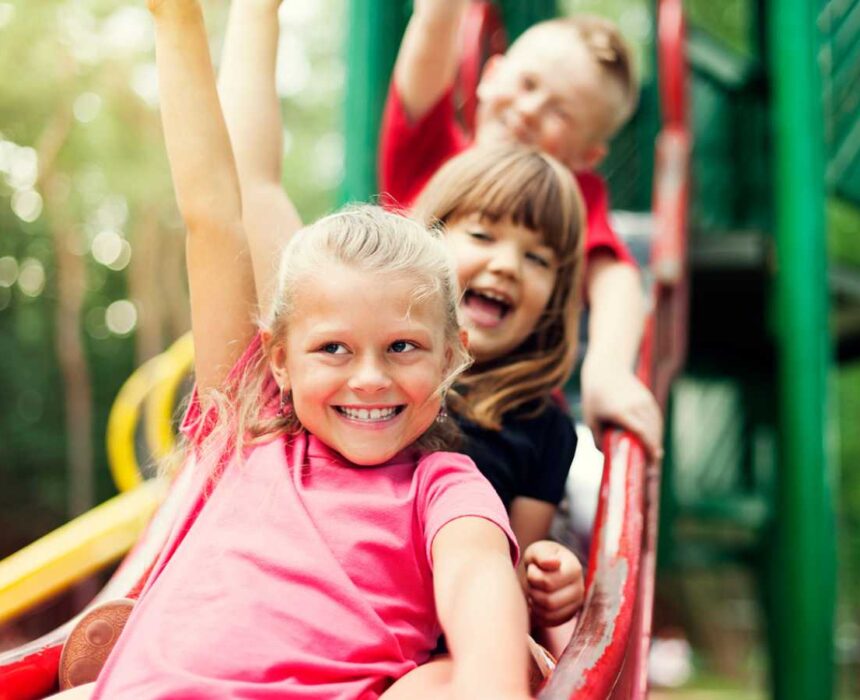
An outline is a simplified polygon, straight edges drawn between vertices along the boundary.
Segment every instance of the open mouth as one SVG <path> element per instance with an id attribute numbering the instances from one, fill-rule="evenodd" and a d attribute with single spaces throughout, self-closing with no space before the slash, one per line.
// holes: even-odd
<path id="1" fill-rule="evenodd" d="M 464 294 L 462 304 L 469 316 L 476 324 L 487 327 L 494 327 L 501 323 L 504 319 L 513 309 L 513 305 L 507 297 L 494 291 L 467 289 Z"/>
<path id="2" fill-rule="evenodd" d="M 335 410 L 343 416 L 351 420 L 367 423 L 381 423 L 392 419 L 401 413 L 406 406 L 403 405 L 378 408 L 361 408 L 342 406 L 334 406 Z"/>

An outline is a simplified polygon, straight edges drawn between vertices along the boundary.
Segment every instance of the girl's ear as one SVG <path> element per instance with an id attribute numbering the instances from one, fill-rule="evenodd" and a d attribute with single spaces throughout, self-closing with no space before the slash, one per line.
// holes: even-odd
<path id="1" fill-rule="evenodd" d="M 445 355 L 445 372 L 450 371 L 454 362 L 455 353 L 454 349 L 450 345 L 446 348 Z M 458 331 L 458 339 L 464 349 L 468 350 L 468 331 L 464 328 L 461 327 Z"/>
<path id="2" fill-rule="evenodd" d="M 264 330 L 261 333 L 261 339 L 268 356 L 271 371 L 277 383 L 282 390 L 289 392 L 290 388 L 289 375 L 287 369 L 287 351 L 283 341 L 274 339 L 270 331 Z"/>

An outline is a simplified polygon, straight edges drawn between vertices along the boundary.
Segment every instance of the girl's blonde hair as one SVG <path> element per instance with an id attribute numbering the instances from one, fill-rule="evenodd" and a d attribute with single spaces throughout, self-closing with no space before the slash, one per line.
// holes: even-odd
<path id="1" fill-rule="evenodd" d="M 261 345 L 239 373 L 228 381 L 224 390 L 209 395 L 216 420 L 215 426 L 204 440 L 202 450 L 206 454 L 239 451 L 246 445 L 300 432 L 302 426 L 292 410 L 277 411 L 278 389 L 270 370 L 269 359 L 272 349 L 289 334 L 290 319 L 295 310 L 296 292 L 301 283 L 333 263 L 380 275 L 401 275 L 415 282 L 412 303 L 417 304 L 437 299 L 443 313 L 446 348 L 450 355 L 448 370 L 438 388 L 444 405 L 447 393 L 455 380 L 472 362 L 462 342 L 457 314 L 459 291 L 451 257 L 438 232 L 429 230 L 415 221 L 371 205 L 355 205 L 327 216 L 297 232 L 283 250 L 273 302 L 260 323 L 261 330 L 269 332 L 272 339 L 267 347 Z M 456 447 L 460 433 L 452 420 L 434 422 L 415 444 L 418 448 L 427 451 Z"/>
<path id="2" fill-rule="evenodd" d="M 525 227 L 541 235 L 545 244 L 553 249 L 558 261 L 555 285 L 546 307 L 533 332 L 520 347 L 502 358 L 476 366 L 458 382 L 469 401 L 453 396 L 452 409 L 484 427 L 499 429 L 503 415 L 536 399 L 540 410 L 552 391 L 565 383 L 573 368 L 577 347 L 584 222 L 584 209 L 578 187 L 569 170 L 555 159 L 537 150 L 506 145 L 489 147 L 474 147 L 447 162 L 431 179 L 416 203 L 415 212 L 419 219 L 429 225 L 446 225 L 468 217 L 478 216 L 491 222 L 508 221 Z"/>

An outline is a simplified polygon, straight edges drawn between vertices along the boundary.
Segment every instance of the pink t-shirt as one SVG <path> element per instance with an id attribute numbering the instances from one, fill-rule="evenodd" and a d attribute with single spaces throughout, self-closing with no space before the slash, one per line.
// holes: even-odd
<path id="1" fill-rule="evenodd" d="M 94 698 L 277 698 L 374 699 L 394 681 L 428 659 L 440 632 L 434 604 L 430 551 L 434 537 L 446 523 L 463 516 L 478 516 L 496 523 L 509 538 L 514 559 L 517 548 L 500 499 L 467 456 L 442 452 L 423 455 L 407 450 L 385 464 L 370 468 L 353 466 L 310 434 L 301 434 L 291 439 L 281 437 L 246 451 L 245 461 L 231 460 L 215 484 L 200 464 L 195 488 L 161 558 L 97 684 Z"/>

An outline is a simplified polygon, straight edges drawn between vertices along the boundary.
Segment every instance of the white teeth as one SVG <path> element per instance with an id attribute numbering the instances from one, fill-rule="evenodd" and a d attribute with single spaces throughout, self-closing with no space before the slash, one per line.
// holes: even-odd
<path id="1" fill-rule="evenodd" d="M 491 290 L 481 290 L 476 292 L 489 299 L 497 301 L 507 305 L 511 304 L 510 300 L 505 296 L 495 292 Z"/>
<path id="2" fill-rule="evenodd" d="M 351 419 L 365 421 L 381 421 L 392 417 L 397 411 L 396 407 L 384 408 L 380 409 L 376 408 L 370 409 L 360 409 L 345 407 L 339 407 L 338 410 L 343 414 Z"/>

